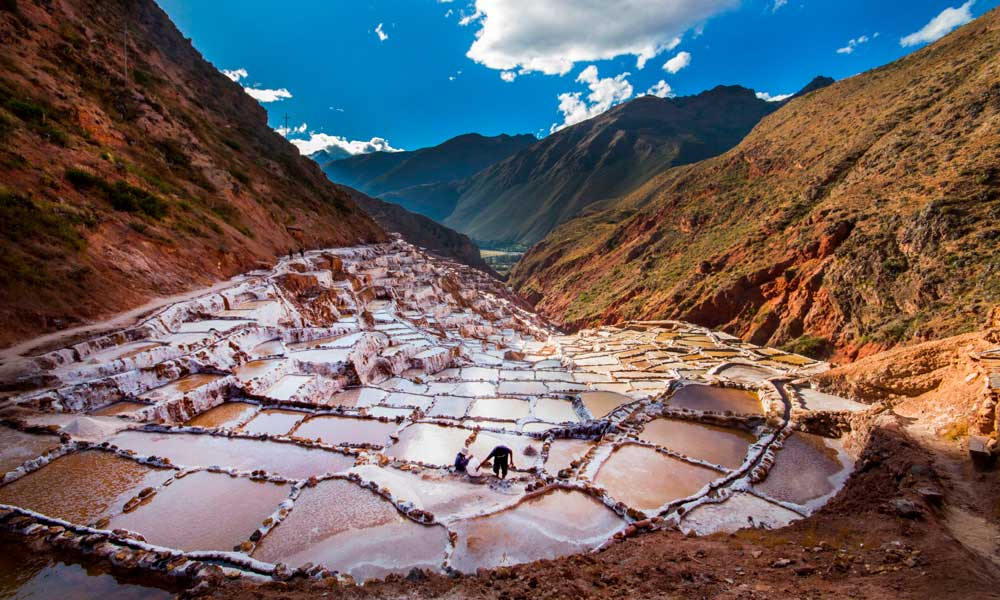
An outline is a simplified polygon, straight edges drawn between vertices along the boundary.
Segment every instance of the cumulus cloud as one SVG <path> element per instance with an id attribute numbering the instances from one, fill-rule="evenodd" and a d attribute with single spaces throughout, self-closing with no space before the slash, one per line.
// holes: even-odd
<path id="1" fill-rule="evenodd" d="M 563 123 L 551 125 L 550 132 L 555 132 L 603 113 L 613 106 L 631 97 L 633 93 L 633 87 L 627 78 L 631 73 L 625 72 L 614 77 L 600 79 L 596 65 L 589 65 L 577 76 L 576 81 L 587 85 L 590 92 L 585 98 L 582 92 L 568 92 L 559 94 L 559 110 L 563 116 Z"/>
<path id="2" fill-rule="evenodd" d="M 900 39 L 900 46 L 907 47 L 933 42 L 941 38 L 956 28 L 974 20 L 970 10 L 975 0 L 970 0 L 960 6 L 946 8 L 919 30 Z"/>
<path id="3" fill-rule="evenodd" d="M 246 93 L 258 101 L 264 103 L 269 103 L 286 99 L 293 98 L 289 90 L 285 88 L 271 89 L 258 88 L 244 85 L 243 88 Z M 248 72 L 244 67 L 232 70 L 220 70 L 224 75 L 233 81 L 238 83 L 248 77 Z"/>
<path id="4" fill-rule="evenodd" d="M 674 74 L 691 64 L 691 54 L 685 51 L 682 51 L 667 61 L 662 68 L 669 73 Z"/>
<path id="5" fill-rule="evenodd" d="M 769 102 L 779 102 L 791 98 L 794 94 L 790 93 L 786 94 L 771 95 L 770 93 L 766 92 L 756 92 L 756 97 L 762 100 Z"/>
<path id="6" fill-rule="evenodd" d="M 866 35 L 862 35 L 856 38 L 850 39 L 846 45 L 836 50 L 837 54 L 843 54 L 847 55 L 851 54 L 860 46 L 879 36 L 879 32 L 875 32 L 870 38 Z"/>
<path id="7" fill-rule="evenodd" d="M 390 37 L 383 30 L 383 23 L 379 22 L 375 29 L 375 32 L 380 41 L 384 42 Z"/>
<path id="8" fill-rule="evenodd" d="M 290 139 L 289 141 L 298 148 L 301 154 L 308 155 L 324 150 L 339 150 L 350 155 L 371 153 L 379 151 L 386 152 L 398 152 L 403 150 L 393 147 L 385 138 L 374 137 L 367 141 L 357 140 L 348 140 L 343 137 L 321 133 L 311 132 L 309 138 Z"/>
<path id="9" fill-rule="evenodd" d="M 665 80 L 660 80 L 646 91 L 645 94 L 655 96 L 662 98 L 674 97 L 671 86 Z"/>
<path id="10" fill-rule="evenodd" d="M 518 74 L 514 71 L 502 71 L 500 75 L 501 79 L 506 82 L 513 82 L 516 78 Z"/>
<path id="11" fill-rule="evenodd" d="M 275 128 L 275 131 L 284 137 L 286 137 L 290 134 L 301 134 L 306 132 L 307 128 L 307 123 L 304 122 L 298 126 L 286 128 L 287 127 L 281 126 Z"/>
<path id="12" fill-rule="evenodd" d="M 628 55 L 636 56 L 638 69 L 647 61 L 664 51 L 675 48 L 684 33 L 725 9 L 738 4 L 738 0 L 624 0 L 613 2 L 602 0 L 585 0 L 573 3 L 572 8 L 567 8 L 565 0 L 475 0 L 475 12 L 462 18 L 460 24 L 476 24 L 480 27 L 466 56 L 489 68 L 502 71 L 536 72 L 565 75 L 579 62 L 602 60 Z"/>
<path id="13" fill-rule="evenodd" d="M 239 82 L 241 79 L 246 78 L 248 74 L 247 70 L 243 68 L 233 70 L 229 70 L 223 69 L 222 72 L 228 78 L 235 82 Z"/>

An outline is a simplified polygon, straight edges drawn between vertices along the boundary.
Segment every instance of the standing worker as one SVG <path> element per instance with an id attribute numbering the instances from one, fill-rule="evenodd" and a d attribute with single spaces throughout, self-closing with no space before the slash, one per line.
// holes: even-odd
<path id="1" fill-rule="evenodd" d="M 479 465 L 480 469 L 488 462 L 492 459 L 492 469 L 495 475 L 502 480 L 505 479 L 508 473 L 508 462 L 511 469 L 516 469 L 513 459 L 513 453 L 511 449 L 503 445 L 497 445 L 490 453 Z"/>

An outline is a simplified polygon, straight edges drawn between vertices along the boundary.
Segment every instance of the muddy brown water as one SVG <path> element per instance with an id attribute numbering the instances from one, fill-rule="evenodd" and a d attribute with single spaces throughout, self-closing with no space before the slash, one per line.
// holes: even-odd
<path id="1" fill-rule="evenodd" d="M 488 516 L 457 522 L 452 527 L 458 535 L 451 566 L 469 574 L 479 568 L 489 568 L 554 558 L 592 549 L 624 525 L 623 521 L 607 507 L 582 492 L 563 490 L 557 490 L 524 502 L 512 508 Z"/>
<path id="2" fill-rule="evenodd" d="M 264 538 L 253 553 L 254 558 L 270 562 L 284 562 L 294 567 L 310 562 L 349 574 L 360 580 L 384 576 L 390 573 L 405 573 L 415 567 L 438 570 L 442 565 L 448 540 L 447 532 L 443 527 L 420 525 L 402 516 L 392 504 L 377 495 L 350 482 L 341 480 L 327 480 L 303 491 L 290 514 Z"/>
<path id="3" fill-rule="evenodd" d="M 595 419 L 599 419 L 608 415 L 609 413 L 623 404 L 629 403 L 634 401 L 631 397 L 618 393 L 607 391 L 596 391 L 592 392 L 584 392 L 579 395 L 584 405 Z"/>
<path id="4" fill-rule="evenodd" d="M 671 501 L 693 495 L 708 483 L 722 476 L 716 471 L 667 456 L 647 447 L 630 444 L 617 449 L 599 469 L 595 479 L 595 484 L 606 489 L 611 497 L 635 509 L 644 510 L 656 509 Z"/>
<path id="5" fill-rule="evenodd" d="M 94 410 L 89 413 L 94 416 L 112 416 L 127 415 L 149 407 L 151 405 L 142 403 L 126 401 L 120 401 Z"/>
<path id="6" fill-rule="evenodd" d="M 796 432 L 783 442 L 783 447 L 778 453 L 775 462 L 764 481 L 756 485 L 756 489 L 773 498 L 801 505 L 809 505 L 813 500 L 824 497 L 836 491 L 839 484 L 838 476 L 842 475 L 849 466 L 842 464 L 833 442 L 829 442 L 820 436 Z"/>
<path id="7" fill-rule="evenodd" d="M 152 499 L 131 512 L 120 514 L 112 519 L 108 529 L 124 528 L 142 534 L 149 543 L 188 551 L 201 550 L 229 550 L 247 540 L 252 532 L 268 517 L 289 494 L 290 486 L 254 481 L 244 477 L 232 477 L 227 474 L 199 471 L 188 475 L 161 489 Z M 206 519 L 211 519 L 211 526 L 206 526 Z"/>
<path id="8" fill-rule="evenodd" d="M 157 388 L 148 391 L 142 394 L 142 398 L 157 402 L 163 400 L 182 395 L 224 377 L 223 375 L 209 374 L 192 374 Z"/>
<path id="9" fill-rule="evenodd" d="M 15 540 L 0 539 L 0 600 L 58 599 L 63 600 L 164 600 L 175 597 L 171 591 L 150 586 L 137 577 L 114 574 L 104 565 L 94 562 L 81 563 L 50 552 L 37 552 Z"/>
<path id="10" fill-rule="evenodd" d="M 273 409 L 267 409 L 260 412 L 242 427 L 241 431 L 252 434 L 287 435 L 301 421 L 308 415 L 304 412 Z"/>
<path id="11" fill-rule="evenodd" d="M 749 446 L 757 440 L 749 433 L 741 430 L 675 419 L 657 419 L 646 424 L 641 434 L 640 439 L 665 447 L 690 457 L 703 460 L 732 469 L 740 466 L 745 459 Z"/>
<path id="12" fill-rule="evenodd" d="M 729 411 L 739 414 L 763 414 L 762 405 L 759 398 L 755 393 L 744 390 L 732 388 L 725 388 L 699 384 L 684 385 L 668 399 L 668 406 L 678 408 L 686 408 L 691 410 L 724 412 Z"/>
<path id="13" fill-rule="evenodd" d="M 123 449 L 130 449 L 141 455 L 168 457 L 173 464 L 181 466 L 218 466 L 235 468 L 244 471 L 261 469 L 293 479 L 299 479 L 347 470 L 354 464 L 354 457 L 319 449 L 304 448 L 294 444 L 210 435 L 156 433 L 152 432 L 128 431 L 117 435 L 109 441 Z"/>
<path id="14" fill-rule="evenodd" d="M 257 405 L 241 402 L 225 402 L 200 414 L 188 421 L 186 425 L 212 429 L 217 428 L 231 428 L 248 419 L 257 409 Z"/>
<path id="15" fill-rule="evenodd" d="M 84 525 L 119 512 L 124 504 L 145 488 L 158 486 L 175 474 L 173 470 L 151 468 L 106 452 L 93 450 L 68 454 L 31 473 L 0 488 L 0 503 L 22 507 L 53 517 Z"/>
<path id="16" fill-rule="evenodd" d="M 389 442 L 389 436 L 399 428 L 398 424 L 390 422 L 386 423 L 375 420 L 333 416 L 317 416 L 305 420 L 291 433 L 296 437 L 318 440 L 328 444 L 341 445 L 373 444 L 384 445 Z"/>
<path id="17" fill-rule="evenodd" d="M 0 426 L 0 474 L 16 469 L 27 461 L 33 459 L 47 451 L 60 447 L 60 441 L 57 436 L 38 434 L 30 434 L 6 427 Z"/>

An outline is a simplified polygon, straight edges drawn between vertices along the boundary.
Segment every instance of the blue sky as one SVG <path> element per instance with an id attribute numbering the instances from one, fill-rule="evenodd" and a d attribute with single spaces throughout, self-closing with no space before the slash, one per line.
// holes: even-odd
<path id="1" fill-rule="evenodd" d="M 837 0 L 313 0 L 281 3 L 264 0 L 157 0 L 160 5 L 207 59 L 252 90 L 268 110 L 271 127 L 282 127 L 285 113 L 302 149 L 334 144 L 356 153 L 381 148 L 413 149 L 436 144 L 459 133 L 532 133 L 541 136 L 643 93 L 691 95 L 720 84 L 738 84 L 774 95 L 794 92 L 820 73 L 840 79 L 889 62 L 996 6 L 1000 0 Z"/>

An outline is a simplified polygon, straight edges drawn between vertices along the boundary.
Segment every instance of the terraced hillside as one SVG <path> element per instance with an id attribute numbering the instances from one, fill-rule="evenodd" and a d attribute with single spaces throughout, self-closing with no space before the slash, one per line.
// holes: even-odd
<path id="1" fill-rule="evenodd" d="M 267 126 L 264 108 L 202 58 L 152 0 L 56 1 L 48 2 L 3 2 L 0 6 L 0 290 L 0 344 L 136 306 L 153 297 L 185 290 L 246 270 L 293 249 L 384 240 L 381 229 L 323 176 L 318 167 Z"/>
<path id="2" fill-rule="evenodd" d="M 908 340 L 945 336 L 971 330 L 1000 296 L 999 226 L 1000 208 L 1000 11 L 994 10 L 936 43 L 891 64 L 851 78 L 793 100 L 763 120 L 738 146 L 718 157 L 663 172 L 636 191 L 602 209 L 567 222 L 532 248 L 512 273 L 512 283 L 546 314 L 570 326 L 637 318 L 679 318 L 722 329 L 757 344 L 786 345 L 800 352 L 855 357 Z"/>

